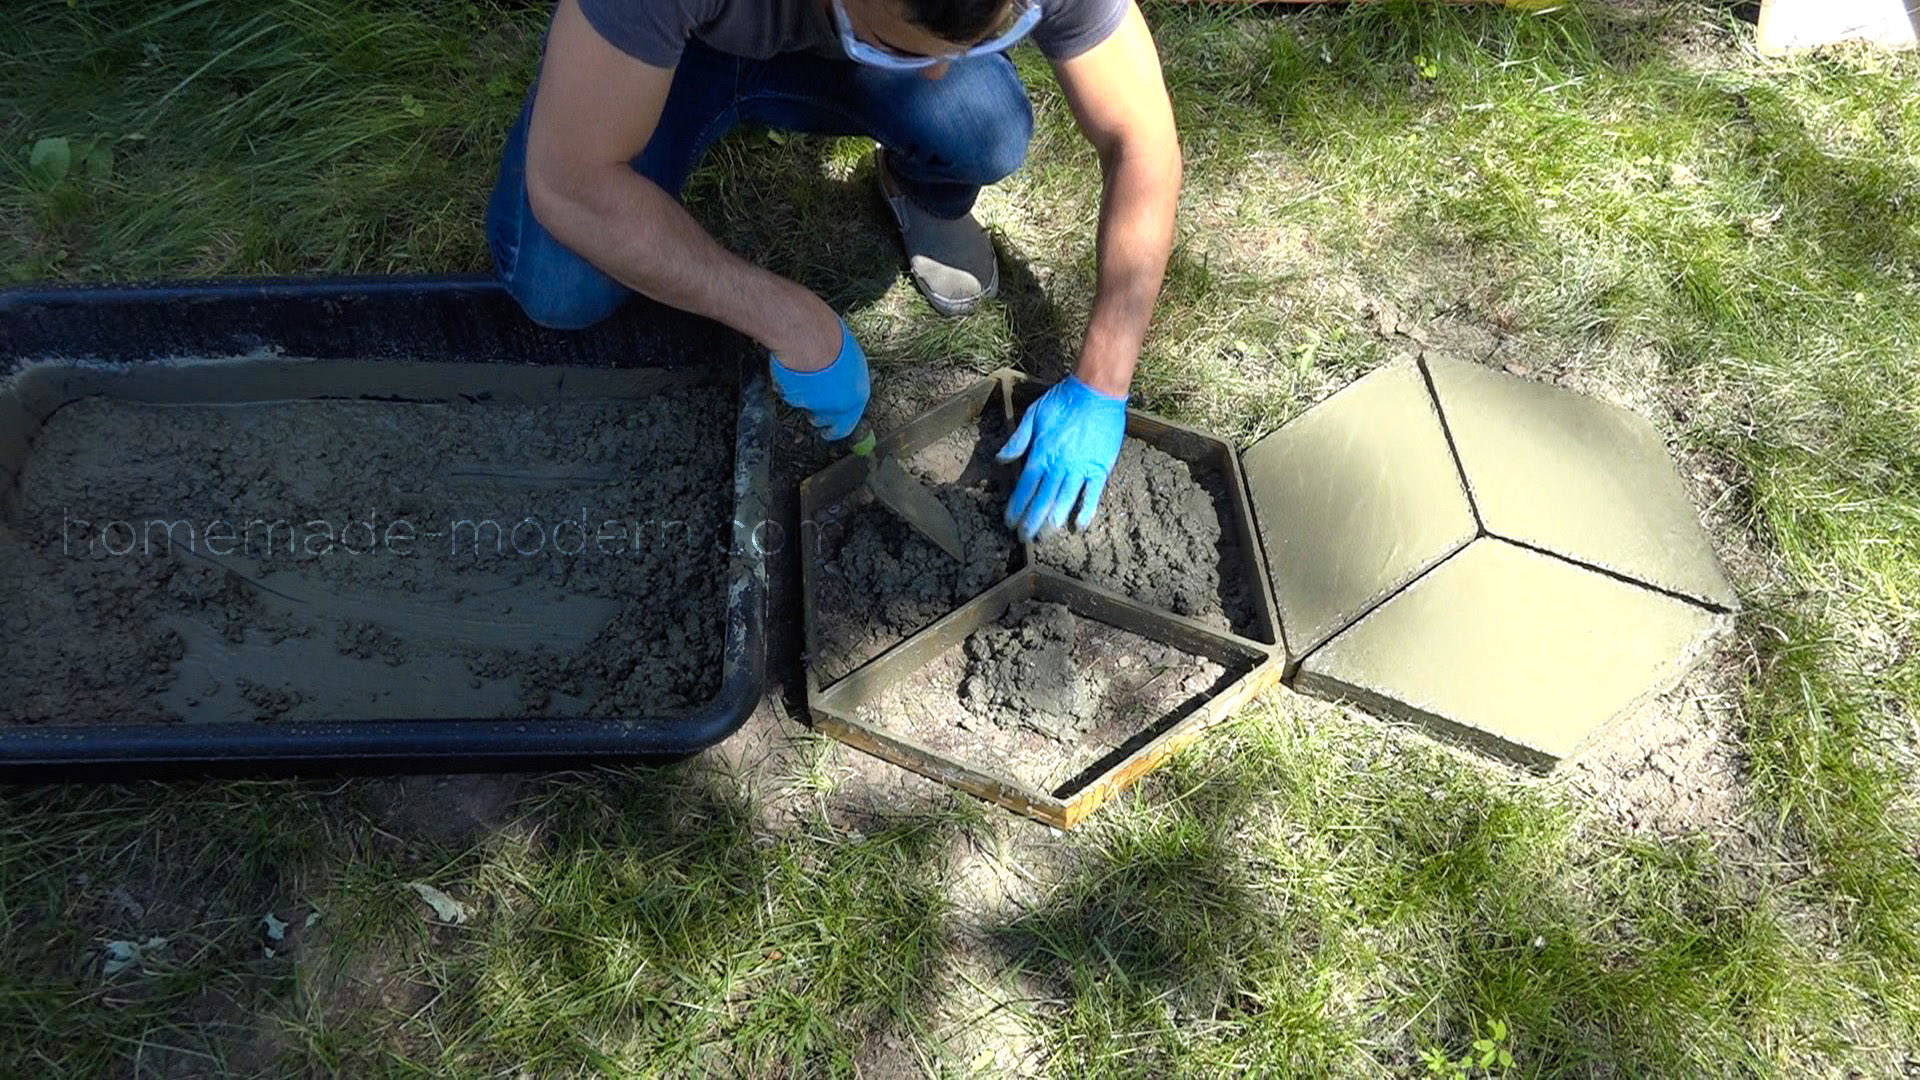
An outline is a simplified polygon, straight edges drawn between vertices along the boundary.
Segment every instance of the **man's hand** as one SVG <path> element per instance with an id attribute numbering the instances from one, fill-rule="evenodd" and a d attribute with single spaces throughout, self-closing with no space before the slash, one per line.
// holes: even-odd
<path id="1" fill-rule="evenodd" d="M 1095 390 L 1071 375 L 1051 388 L 1027 409 L 1020 423 L 997 457 L 1002 463 L 1026 455 L 1005 519 L 1026 541 L 1063 526 L 1079 504 L 1075 527 L 1083 530 L 1090 525 L 1123 442 L 1127 400 Z"/>
<path id="2" fill-rule="evenodd" d="M 1055 71 L 1080 128 L 1100 157 L 1104 180 L 1099 229 L 1096 296 L 1075 372 L 1034 403 L 1000 455 L 1002 460 L 1027 455 L 1009 505 L 1007 520 L 1025 539 L 1062 526 L 1072 514 L 1077 528 L 1088 528 L 1123 443 L 1127 394 L 1171 251 L 1182 164 L 1172 112 L 1151 34 L 1136 4 L 1112 36 L 1085 53 L 1056 64 Z"/>
<path id="3" fill-rule="evenodd" d="M 837 320 L 841 336 L 838 352 L 826 366 L 811 370 L 797 370 L 784 362 L 779 354 L 772 355 L 771 371 L 774 384 L 787 404 L 808 411 L 815 427 L 826 440 L 835 441 L 845 438 L 853 432 L 869 400 L 870 388 L 868 364 L 863 351 L 844 320 Z"/>

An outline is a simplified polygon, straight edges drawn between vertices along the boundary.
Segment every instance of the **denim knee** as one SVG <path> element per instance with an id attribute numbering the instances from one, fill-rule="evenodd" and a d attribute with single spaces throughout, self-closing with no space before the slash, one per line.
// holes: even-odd
<path id="1" fill-rule="evenodd" d="M 991 123 L 984 124 L 973 152 L 959 158 L 962 181 L 985 186 L 996 183 L 1017 171 L 1024 162 L 1032 136 L 1034 122 L 1030 104 L 1023 90 L 1012 95 L 1004 108 L 996 113 Z"/>
<path id="2" fill-rule="evenodd" d="M 556 240 L 534 216 L 524 187 L 524 120 L 509 142 L 486 216 L 486 234 L 496 276 L 532 321 L 549 328 L 569 330 L 586 328 L 612 315 L 630 294 L 628 290 Z"/>
<path id="3" fill-rule="evenodd" d="M 530 320 L 548 328 L 566 330 L 584 329 L 611 316 L 630 295 L 628 290 L 551 237 L 528 213 L 524 219 L 499 223 L 489 220 L 488 238 L 496 275 Z"/>
<path id="4" fill-rule="evenodd" d="M 596 324 L 612 316 L 631 294 L 622 287 L 605 288 L 601 282 L 578 279 L 570 284 L 565 281 L 522 276 L 509 283 L 508 288 L 528 318 L 541 326 L 558 330 L 581 330 Z"/>
<path id="5" fill-rule="evenodd" d="M 978 186 L 991 185 L 1014 173 L 1024 162 L 1034 127 L 1032 107 L 1012 63 L 1001 55 L 954 63 L 946 76 L 914 96 L 914 103 L 928 114 L 909 138 L 923 177 Z"/>

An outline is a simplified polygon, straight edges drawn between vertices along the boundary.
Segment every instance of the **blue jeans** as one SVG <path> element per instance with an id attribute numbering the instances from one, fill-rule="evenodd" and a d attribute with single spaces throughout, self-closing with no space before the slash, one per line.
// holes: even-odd
<path id="1" fill-rule="evenodd" d="M 1011 62 L 1001 54 L 958 61 L 939 80 L 802 54 L 755 60 L 728 56 L 691 41 L 676 71 L 656 131 L 631 167 L 676 198 L 706 149 L 739 123 L 824 135 L 870 135 L 887 148 L 894 175 L 910 200 L 936 217 L 959 218 L 969 212 L 981 187 L 1010 175 L 1023 162 L 1033 125 L 1030 103 Z M 581 329 L 610 316 L 631 294 L 628 289 L 564 246 L 534 218 L 525 188 L 525 161 L 530 99 L 509 137 L 487 215 L 486 228 L 496 274 L 533 321 L 558 329 Z"/>

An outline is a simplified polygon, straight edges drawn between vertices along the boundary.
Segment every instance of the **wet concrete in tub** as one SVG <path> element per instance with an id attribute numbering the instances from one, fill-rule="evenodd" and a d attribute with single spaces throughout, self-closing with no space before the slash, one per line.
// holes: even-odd
<path id="1" fill-rule="evenodd" d="M 1192 711 L 1237 675 L 1219 664 L 1077 614 L 1061 604 L 1025 600 L 1012 606 L 999 622 L 978 629 L 963 642 L 862 708 L 862 721 L 911 739 L 946 756 L 1038 789 L 1067 795 L 1078 780 L 1101 772 Z"/>
<path id="2" fill-rule="evenodd" d="M 1005 578 L 1012 563 L 1016 537 L 1001 523 L 1010 488 L 1008 468 L 993 460 L 1006 438 L 1004 425 L 990 414 L 977 426 L 956 431 L 902 461 L 908 471 L 926 481 L 959 524 L 967 552 L 966 562 L 958 562 L 860 489 L 809 526 L 819 529 L 822 573 L 816 587 L 816 623 L 821 639 L 813 664 L 826 680 L 838 679 Z"/>
<path id="3" fill-rule="evenodd" d="M 49 417 L 22 473 L 19 509 L 0 530 L 0 699 L 5 717 L 32 722 L 299 720 L 538 715 L 632 715 L 684 711 L 714 694 L 720 675 L 731 499 L 732 391 L 672 385 L 647 399 L 445 404 L 326 400 L 229 405 L 152 405 L 86 398 Z"/>
<path id="4" fill-rule="evenodd" d="M 1196 619 L 1216 628 L 1251 633 L 1255 612 L 1237 542 L 1224 535 L 1221 522 L 1227 511 L 1226 476 L 1193 466 L 1142 441 L 1128 437 L 1110 477 L 1096 519 L 1087 531 L 1062 530 L 1035 544 L 1036 561 L 1081 580 L 1105 586 L 1152 606 Z"/>

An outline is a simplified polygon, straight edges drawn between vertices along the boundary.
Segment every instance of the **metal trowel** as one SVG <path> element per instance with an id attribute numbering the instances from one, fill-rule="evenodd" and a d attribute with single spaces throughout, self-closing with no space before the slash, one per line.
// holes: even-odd
<path id="1" fill-rule="evenodd" d="M 867 462 L 867 485 L 880 502 L 958 561 L 965 561 L 965 552 L 958 524 L 952 515 L 927 486 L 911 476 L 894 456 L 875 454 L 877 437 L 870 425 L 863 422 L 849 440 L 850 451 Z"/>

